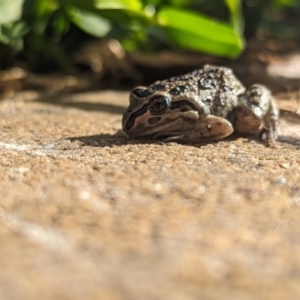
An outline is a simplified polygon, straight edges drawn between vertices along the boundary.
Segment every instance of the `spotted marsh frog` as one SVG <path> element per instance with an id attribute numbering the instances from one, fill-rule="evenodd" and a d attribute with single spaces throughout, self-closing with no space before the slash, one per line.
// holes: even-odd
<path id="1" fill-rule="evenodd" d="M 277 137 L 277 128 L 279 113 L 278 109 L 270 92 L 264 85 L 255 84 L 246 89 L 229 68 L 210 65 L 207 64 L 201 68 L 190 73 L 155 82 L 148 87 L 141 86 L 134 88 L 130 94 L 130 104 L 123 116 L 122 124 L 124 132 L 133 137 L 143 137 L 164 138 L 168 141 L 174 140 L 194 143 L 198 142 L 219 140 L 231 135 L 233 131 L 263 136 L 268 145 L 275 147 L 275 141 Z"/>

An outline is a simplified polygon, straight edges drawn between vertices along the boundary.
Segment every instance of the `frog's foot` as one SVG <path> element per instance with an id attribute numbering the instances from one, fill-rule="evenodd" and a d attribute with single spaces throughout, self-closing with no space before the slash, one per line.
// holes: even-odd
<path id="1" fill-rule="evenodd" d="M 239 97 L 239 103 L 238 107 L 234 111 L 233 125 L 236 131 L 244 133 L 250 133 L 257 134 L 265 141 L 268 146 L 275 148 L 276 146 L 277 132 L 279 112 L 271 93 L 267 88 L 262 85 L 256 84 L 251 86 L 247 89 L 246 93 Z"/>
<path id="2" fill-rule="evenodd" d="M 268 146 L 272 148 L 277 148 L 276 140 L 277 138 L 277 128 L 278 124 L 277 120 L 270 120 L 269 123 L 268 129 L 266 128 L 264 128 L 261 130 L 261 134 L 260 134 L 263 141 L 265 141 Z"/>
<path id="3" fill-rule="evenodd" d="M 224 138 L 228 136 L 233 133 L 233 128 L 230 122 L 223 118 L 211 115 L 209 115 L 200 121 L 196 122 L 194 128 L 187 131 L 176 131 L 164 133 L 165 136 L 169 136 L 164 140 L 169 141 L 179 141 L 195 143 L 197 142 L 212 141 L 216 141 Z"/>

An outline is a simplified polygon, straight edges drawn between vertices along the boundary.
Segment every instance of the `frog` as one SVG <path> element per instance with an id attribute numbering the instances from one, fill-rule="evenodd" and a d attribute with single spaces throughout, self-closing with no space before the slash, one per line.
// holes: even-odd
<path id="1" fill-rule="evenodd" d="M 159 80 L 148 86 L 137 86 L 129 94 L 129 105 L 123 115 L 122 122 L 123 131 L 130 137 L 139 138 L 144 137 L 148 138 L 161 139 L 165 141 L 174 141 L 192 143 L 210 142 L 219 141 L 229 136 L 234 132 L 252 135 L 262 140 L 268 146 L 276 148 L 277 130 L 278 126 L 279 110 L 270 90 L 265 86 L 257 83 L 246 88 L 229 67 L 206 64 L 200 68 L 184 75 L 179 75 L 163 80 Z"/>

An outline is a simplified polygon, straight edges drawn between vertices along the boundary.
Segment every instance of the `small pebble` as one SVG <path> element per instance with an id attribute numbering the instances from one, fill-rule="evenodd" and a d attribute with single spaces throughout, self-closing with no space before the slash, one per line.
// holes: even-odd
<path id="1" fill-rule="evenodd" d="M 45 149 L 54 149 L 55 148 L 55 144 L 53 143 L 48 143 L 42 147 Z"/>

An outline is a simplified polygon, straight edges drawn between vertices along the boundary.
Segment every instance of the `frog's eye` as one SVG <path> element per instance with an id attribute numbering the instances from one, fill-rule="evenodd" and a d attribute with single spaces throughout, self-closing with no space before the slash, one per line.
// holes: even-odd
<path id="1" fill-rule="evenodd" d="M 150 99 L 148 108 L 151 113 L 155 115 L 156 114 L 161 114 L 165 112 L 169 106 L 170 106 L 171 102 L 170 98 L 165 96 L 155 96 Z"/>

